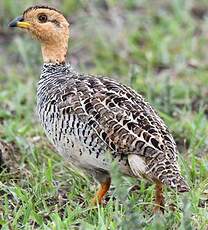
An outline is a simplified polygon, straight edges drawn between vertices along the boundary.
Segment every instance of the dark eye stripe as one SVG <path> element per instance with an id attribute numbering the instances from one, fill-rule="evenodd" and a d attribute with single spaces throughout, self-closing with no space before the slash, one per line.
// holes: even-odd
<path id="1" fill-rule="evenodd" d="M 60 23 L 56 20 L 55 19 L 53 20 L 49 21 L 53 23 L 57 26 L 60 27 Z"/>

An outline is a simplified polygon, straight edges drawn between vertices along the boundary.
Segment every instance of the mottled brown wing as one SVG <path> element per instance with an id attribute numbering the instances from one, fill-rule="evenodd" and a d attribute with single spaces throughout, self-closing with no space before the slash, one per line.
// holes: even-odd
<path id="1" fill-rule="evenodd" d="M 176 152 L 176 148 L 175 143 L 172 137 L 164 123 L 148 103 L 144 101 L 143 97 L 138 94 L 129 88 L 112 80 L 105 78 L 99 78 L 80 76 L 76 81 L 75 88 L 69 92 L 71 94 L 69 103 L 75 113 L 82 119 L 87 120 L 88 124 L 94 129 L 97 134 L 109 147 L 113 151 L 117 153 L 129 154 L 132 153 L 151 158 L 162 152 L 168 152 L 170 159 L 175 158 Z"/>

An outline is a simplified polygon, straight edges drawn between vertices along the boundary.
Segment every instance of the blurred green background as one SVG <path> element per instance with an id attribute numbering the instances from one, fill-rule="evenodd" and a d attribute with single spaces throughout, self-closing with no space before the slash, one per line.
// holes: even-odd
<path id="1" fill-rule="evenodd" d="M 73 229 L 187 229 L 206 229 L 208 225 L 208 2 L 204 0 L 175 0 L 171 1 L 159 0 L 90 0 L 71 0 L 43 1 L 23 0 L 19 1 L 9 0 L 0 0 L 0 139 L 0 152 L 2 156 L 2 160 L 6 165 L 0 173 L 0 192 L 1 196 L 0 215 L 0 224 L 3 229 L 68 229 L 69 225 Z M 54 6 L 63 12 L 70 22 L 71 29 L 68 60 L 78 71 L 106 75 L 116 79 L 130 86 L 146 97 L 151 104 L 157 109 L 173 134 L 180 152 L 180 164 L 184 175 L 192 188 L 191 192 L 183 198 L 170 190 L 166 190 L 167 209 L 163 218 L 152 217 L 154 186 L 144 181 L 139 182 L 126 177 L 120 182 L 115 178 L 113 183 L 121 185 L 128 198 L 124 201 L 119 198 L 120 191 L 112 188 L 111 192 L 117 199 L 110 199 L 109 204 L 106 208 L 101 207 L 97 210 L 89 207 L 89 200 L 96 188 L 93 182 L 76 171 L 65 167 L 61 158 L 57 156 L 45 137 L 42 129 L 39 124 L 35 111 L 36 98 L 35 94 L 42 61 L 39 44 L 22 31 L 8 28 L 9 21 L 18 16 L 28 7 L 37 4 Z M 140 189 L 128 189 L 134 184 Z"/>

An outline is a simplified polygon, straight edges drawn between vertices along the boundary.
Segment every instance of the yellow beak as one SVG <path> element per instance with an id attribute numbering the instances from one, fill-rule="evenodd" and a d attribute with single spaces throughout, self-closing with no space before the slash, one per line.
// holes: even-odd
<path id="1" fill-rule="evenodd" d="M 29 28 L 31 24 L 28 22 L 17 22 L 17 27 L 24 28 Z"/>
<path id="2" fill-rule="evenodd" d="M 30 27 L 32 25 L 28 22 L 24 21 L 23 17 L 21 16 L 20 16 L 16 18 L 10 22 L 8 26 L 11 27 L 16 27 L 25 28 L 26 29 Z"/>

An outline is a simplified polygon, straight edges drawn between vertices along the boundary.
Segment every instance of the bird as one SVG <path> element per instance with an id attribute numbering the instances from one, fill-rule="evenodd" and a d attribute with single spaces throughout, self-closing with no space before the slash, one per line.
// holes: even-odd
<path id="1" fill-rule="evenodd" d="M 16 18 L 9 23 L 9 27 L 18 27 L 26 31 L 39 41 L 41 46 L 43 61 L 40 77 L 37 88 L 37 110 L 39 118 L 46 135 L 57 151 L 65 160 L 87 174 L 94 177 L 100 186 L 92 200 L 93 204 L 102 204 L 103 199 L 110 187 L 112 175 L 112 162 L 115 162 L 119 171 L 123 175 L 140 179 L 144 178 L 155 184 L 155 202 L 153 212 L 164 210 L 164 198 L 163 191 L 164 185 L 169 187 L 180 193 L 187 192 L 191 189 L 180 173 L 180 168 L 178 164 L 178 152 L 176 144 L 168 128 L 155 110 L 144 97 L 128 86 L 105 76 L 96 75 L 81 73 L 77 72 L 67 60 L 68 43 L 70 32 L 70 26 L 68 21 L 64 15 L 57 9 L 49 6 L 38 5 L 27 8 L 22 15 Z"/>

